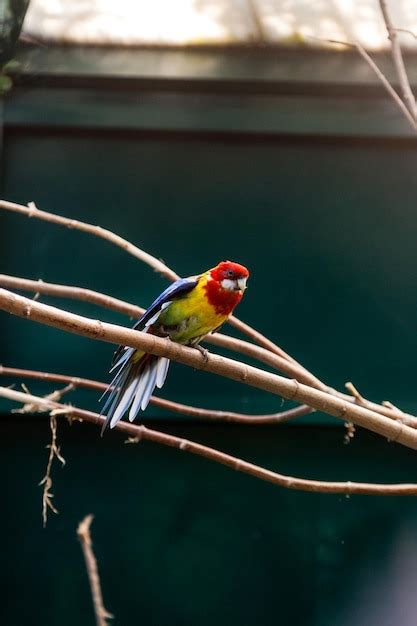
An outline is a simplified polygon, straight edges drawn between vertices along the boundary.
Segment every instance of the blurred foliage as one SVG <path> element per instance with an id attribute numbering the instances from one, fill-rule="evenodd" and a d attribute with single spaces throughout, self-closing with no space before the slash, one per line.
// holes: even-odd
<path id="1" fill-rule="evenodd" d="M 3 0 L 4 3 L 2 11 L 2 16 L 0 13 L 0 63 L 2 66 L 12 57 L 15 46 L 18 40 L 26 12 L 29 4 L 29 0 Z"/>
<path id="2" fill-rule="evenodd" d="M 0 17 L 0 95 L 9 91 L 12 86 L 12 80 L 8 74 L 12 70 L 16 70 L 16 63 L 11 59 L 22 28 L 25 15 L 29 4 L 29 0 L 2 0 L 3 5 Z"/>

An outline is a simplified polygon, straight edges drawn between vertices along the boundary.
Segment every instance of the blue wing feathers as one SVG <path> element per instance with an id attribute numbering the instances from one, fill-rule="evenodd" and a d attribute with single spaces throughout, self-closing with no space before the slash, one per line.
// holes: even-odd
<path id="1" fill-rule="evenodd" d="M 161 388 L 165 381 L 169 365 L 169 359 L 146 354 L 138 361 L 133 359 L 136 349 L 123 346 L 119 346 L 114 355 L 110 373 L 116 370 L 116 374 L 103 396 L 109 393 L 101 414 L 107 413 L 105 422 L 102 429 L 102 435 L 108 427 L 113 428 L 129 409 L 129 420 L 133 421 L 140 410 L 145 410 L 155 387 Z M 189 293 L 197 284 L 198 278 L 192 277 L 177 280 L 166 289 L 149 307 L 133 327 L 134 329 L 147 332 L 157 320 L 161 312 L 174 300 Z"/>
<path id="2" fill-rule="evenodd" d="M 163 291 L 160 295 L 148 308 L 135 324 L 132 328 L 140 331 L 144 330 L 157 321 L 159 315 L 170 302 L 190 292 L 197 284 L 198 278 L 192 277 L 180 279 L 171 284 L 168 288 Z M 125 346 L 119 346 L 115 351 L 112 362 L 112 371 L 117 367 L 121 357 L 124 356 Z"/>
<path id="3" fill-rule="evenodd" d="M 137 322 L 133 328 L 139 330 L 143 330 L 150 320 L 159 312 L 163 310 L 163 305 L 168 303 L 189 292 L 197 285 L 197 278 L 184 278 L 176 281 L 163 291 L 160 295 L 148 308 L 142 316 Z"/>

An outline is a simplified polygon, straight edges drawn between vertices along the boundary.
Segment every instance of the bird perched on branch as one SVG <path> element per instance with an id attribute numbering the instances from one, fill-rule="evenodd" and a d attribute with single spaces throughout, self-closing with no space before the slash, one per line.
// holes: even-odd
<path id="1" fill-rule="evenodd" d="M 166 289 L 150 306 L 134 326 L 134 329 L 170 339 L 183 345 L 196 347 L 205 352 L 198 344 L 207 334 L 217 331 L 229 317 L 241 299 L 245 290 L 249 272 L 243 265 L 229 261 L 223 261 L 213 268 L 199 275 L 177 280 Z M 113 428 L 129 409 L 129 421 L 135 420 L 139 411 L 146 408 L 155 387 L 161 388 L 165 381 L 170 361 L 165 357 L 158 357 L 130 347 L 119 346 L 114 355 L 111 372 L 117 372 L 104 395 L 110 393 L 101 414 L 107 413 L 102 433 L 109 427 Z"/>

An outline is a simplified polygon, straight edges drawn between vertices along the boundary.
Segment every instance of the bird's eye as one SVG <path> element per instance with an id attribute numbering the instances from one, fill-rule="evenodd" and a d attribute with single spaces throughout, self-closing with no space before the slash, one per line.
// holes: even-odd
<path id="1" fill-rule="evenodd" d="M 227 270 L 226 273 L 227 277 L 232 278 L 234 277 L 234 271 L 231 269 Z"/>

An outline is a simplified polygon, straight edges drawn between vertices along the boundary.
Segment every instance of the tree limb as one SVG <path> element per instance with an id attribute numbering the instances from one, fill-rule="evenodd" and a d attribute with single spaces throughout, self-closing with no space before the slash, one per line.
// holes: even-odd
<path id="1" fill-rule="evenodd" d="M 417 484 L 382 484 L 351 482 L 334 482 L 302 479 L 277 473 L 214 449 L 192 441 L 148 428 L 142 425 L 135 425 L 120 420 L 115 426 L 115 430 L 122 432 L 130 437 L 130 441 L 135 443 L 145 440 L 171 447 L 203 457 L 254 477 L 281 487 L 290 489 L 317 493 L 378 495 L 389 496 L 417 496 Z M 105 418 L 95 413 L 59 403 L 4 387 L 0 387 L 0 396 L 16 402 L 25 403 L 43 404 L 52 411 L 68 417 L 74 417 L 92 423 L 101 427 Z"/>
<path id="2" fill-rule="evenodd" d="M 34 217 L 38 219 L 54 223 L 65 227 L 79 230 L 104 239 L 121 248 L 133 256 L 144 262 L 158 272 L 170 280 L 175 280 L 180 277 L 170 268 L 155 257 L 145 252 L 128 241 L 106 229 L 77 220 L 71 219 L 38 209 L 32 201 L 28 206 L 21 205 L 0 199 L 0 208 L 25 215 L 30 218 Z M 227 321 L 233 326 L 251 338 L 255 342 L 285 359 L 295 364 L 304 371 L 305 368 L 278 346 L 247 324 L 232 316 Z M 314 377 L 311 373 L 305 370 L 305 374 L 312 378 Z M 320 385 L 320 381 L 316 379 L 316 384 Z"/>
<path id="3" fill-rule="evenodd" d="M 157 356 L 162 356 L 200 370 L 204 370 L 263 390 L 300 403 L 363 427 L 410 448 L 417 449 L 417 431 L 409 427 L 399 418 L 395 421 L 363 407 L 348 402 L 326 392 L 309 387 L 295 380 L 290 380 L 245 364 L 211 353 L 204 357 L 199 351 L 156 336 L 76 315 L 17 295 L 4 289 L 0 289 L 0 309 L 16 315 L 70 332 L 94 339 L 136 348 Z"/>
<path id="4" fill-rule="evenodd" d="M 386 403 L 380 404 L 372 402 L 361 396 L 355 395 L 350 396 L 332 388 L 321 382 L 304 368 L 300 368 L 296 362 L 289 361 L 271 351 L 243 340 L 237 339 L 221 333 L 207 336 L 203 341 L 244 355 L 264 363 L 298 381 L 327 392 L 349 402 L 354 402 L 392 419 L 398 419 L 400 414 L 403 422 L 413 427 L 417 427 L 417 417 L 401 411 Z M 67 298 L 73 298 L 93 303 L 138 318 L 145 310 L 140 307 L 98 292 L 73 286 L 60 285 L 15 277 L 2 274 L 0 278 L 0 286 L 6 286 L 29 291 Z M 274 420 L 281 421 L 281 417 L 288 412 L 280 412 L 271 416 Z M 300 415 L 297 408 L 295 416 Z M 199 416 L 192 412 L 192 415 Z"/>
<path id="5" fill-rule="evenodd" d="M 77 287 L 47 283 L 14 277 L 6 275 L 0 275 L 0 285 L 24 290 L 67 298 L 72 298 L 89 302 L 124 313 L 128 311 L 138 317 L 144 312 L 142 308 L 104 294 L 94 291 Z M 228 336 L 221 333 L 206 336 L 204 341 L 253 358 L 305 383 L 326 391 L 327 386 L 293 360 L 289 360 L 270 350 L 243 340 Z M 118 303 L 121 303 L 120 309 Z"/>
<path id="6" fill-rule="evenodd" d="M 137 318 L 144 312 L 143 308 L 137 306 L 105 294 L 89 289 L 73 286 L 64 285 L 46 282 L 40 279 L 36 280 L 32 280 L 4 274 L 0 274 L 0 286 L 10 289 L 16 289 L 26 291 L 34 292 L 36 298 L 41 294 L 57 297 L 78 300 L 88 302 L 116 312 L 124 314 L 132 318 Z"/>
<path id="7" fill-rule="evenodd" d="M 213 421 L 222 421 L 255 425 L 274 424 L 280 424 L 285 423 L 294 418 L 304 416 L 314 412 L 313 408 L 303 405 L 273 414 L 250 415 L 246 414 L 227 411 L 214 410 L 191 406 L 152 396 L 151 395 L 150 403 L 157 407 L 201 419 L 205 419 Z M 105 391 L 109 385 L 93 380 L 59 374 L 42 372 L 34 370 L 29 370 L 17 368 L 11 368 L 0 365 L 0 375 L 16 377 L 22 377 L 47 381 L 67 383 L 76 387 L 87 388 L 101 391 Z"/>

